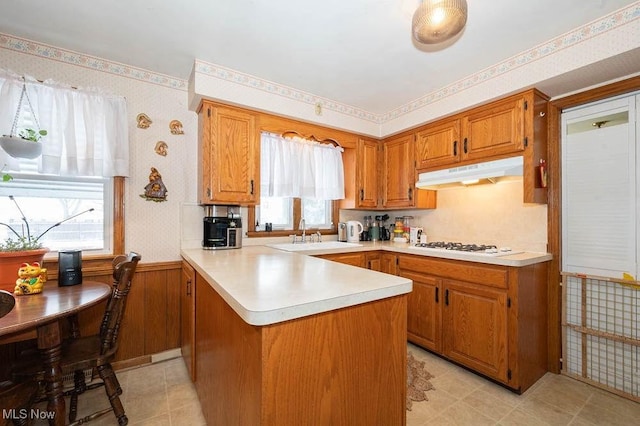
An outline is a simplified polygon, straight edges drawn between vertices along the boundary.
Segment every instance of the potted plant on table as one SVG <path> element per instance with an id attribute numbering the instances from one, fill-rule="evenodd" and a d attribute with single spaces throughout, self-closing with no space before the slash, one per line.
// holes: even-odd
<path id="1" fill-rule="evenodd" d="M 70 216 L 50 226 L 36 237 L 32 236 L 29 224 L 22 210 L 13 196 L 8 196 L 15 205 L 21 216 L 21 221 L 25 224 L 22 228 L 22 233 L 17 232 L 10 224 L 0 222 L 0 226 L 8 228 L 11 232 L 10 236 L 3 241 L 0 241 L 0 289 L 9 291 L 13 291 L 16 285 L 16 281 L 18 276 L 18 271 L 23 263 L 27 263 L 30 265 L 37 261 L 42 267 L 44 255 L 51 250 L 42 246 L 41 238 L 52 229 L 71 219 L 88 212 L 94 211 L 94 208 L 90 208 L 81 212 Z M 26 235 L 24 231 L 26 228 Z"/>
<path id="2" fill-rule="evenodd" d="M 0 289 L 12 292 L 16 285 L 16 280 L 18 276 L 18 271 L 23 263 L 32 264 L 37 261 L 42 266 L 44 255 L 50 250 L 43 247 L 40 239 L 51 227 L 37 237 L 32 237 L 28 221 L 13 196 L 9 196 L 16 206 L 22 216 L 21 219 L 24 223 L 26 228 L 26 234 L 17 232 L 13 227 L 8 224 L 0 222 L 1 225 L 9 229 L 13 235 L 0 242 Z"/>

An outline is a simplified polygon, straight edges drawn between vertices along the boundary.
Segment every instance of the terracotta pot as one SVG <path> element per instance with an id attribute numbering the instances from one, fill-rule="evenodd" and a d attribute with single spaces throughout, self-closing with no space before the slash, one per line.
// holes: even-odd
<path id="1" fill-rule="evenodd" d="M 26 262 L 30 264 L 34 262 L 39 262 L 42 267 L 44 255 L 50 250 L 46 248 L 34 250 L 13 252 L 0 252 L 0 289 L 8 291 L 13 293 L 18 277 L 18 271 L 21 264 Z"/>

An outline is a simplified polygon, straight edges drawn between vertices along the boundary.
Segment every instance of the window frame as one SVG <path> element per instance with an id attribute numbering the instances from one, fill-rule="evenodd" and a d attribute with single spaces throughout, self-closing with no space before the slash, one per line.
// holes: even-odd
<path id="1" fill-rule="evenodd" d="M 293 230 L 275 230 L 268 232 L 262 229 L 259 231 L 255 231 L 256 217 L 256 211 L 255 206 L 248 206 L 248 218 L 247 235 L 249 238 L 256 237 L 273 237 L 288 236 L 300 232 L 299 225 L 302 214 L 302 204 L 300 198 L 293 198 Z M 331 228 L 320 229 L 316 228 L 306 228 L 306 232 L 315 232 L 319 231 L 323 235 L 337 234 L 337 220 L 339 217 L 339 202 L 334 199 L 331 203 Z"/>

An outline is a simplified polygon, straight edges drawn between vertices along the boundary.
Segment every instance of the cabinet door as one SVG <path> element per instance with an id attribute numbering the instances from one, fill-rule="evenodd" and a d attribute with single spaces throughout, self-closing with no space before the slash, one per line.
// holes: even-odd
<path id="1" fill-rule="evenodd" d="M 518 152 L 524 150 L 524 97 L 517 97 L 516 99 L 512 98 L 473 110 L 462 118 L 462 160 L 483 159 L 497 155 Z"/>
<path id="2" fill-rule="evenodd" d="M 357 147 L 357 183 L 356 206 L 362 208 L 376 208 L 378 205 L 379 189 L 378 181 L 379 165 L 379 144 L 377 141 L 365 139 L 359 139 Z"/>
<path id="3" fill-rule="evenodd" d="M 393 275 L 398 275 L 397 266 L 398 261 L 397 255 L 389 253 L 384 253 L 384 251 L 381 255 L 381 263 L 380 272 L 387 273 Z"/>
<path id="4" fill-rule="evenodd" d="M 183 358 L 192 381 L 196 380 L 195 369 L 195 353 L 194 349 L 195 327 L 195 271 L 188 263 L 183 261 L 182 263 L 181 286 L 181 294 L 180 298 L 181 304 L 181 349 Z"/>
<path id="5" fill-rule="evenodd" d="M 380 252 L 375 252 L 373 253 L 366 253 L 365 256 L 365 264 L 366 268 L 372 270 L 380 272 L 382 267 L 381 260 L 382 256 Z"/>
<path id="6" fill-rule="evenodd" d="M 442 339 L 441 288 L 441 280 L 437 278 L 421 274 L 405 271 L 401 271 L 400 276 L 413 280 L 413 291 L 408 295 L 407 316 L 407 326 L 408 340 L 423 347 L 436 352 L 441 352 L 442 348 Z"/>
<path id="7" fill-rule="evenodd" d="M 344 253 L 340 254 L 333 254 L 321 255 L 317 257 L 329 260 L 350 265 L 355 266 L 361 267 L 365 267 L 365 253 Z"/>
<path id="8" fill-rule="evenodd" d="M 383 144 L 383 165 L 382 169 L 383 177 L 383 208 L 414 207 L 415 177 L 415 173 L 413 135 L 409 135 L 389 140 Z"/>
<path id="9" fill-rule="evenodd" d="M 443 280 L 444 298 L 443 316 L 444 356 L 461 363 L 481 373 L 506 383 L 508 363 L 506 290 L 500 290 L 449 280 Z"/>
<path id="10" fill-rule="evenodd" d="M 430 126 L 416 134 L 416 165 L 418 170 L 431 168 L 431 167 L 454 164 L 460 161 L 461 156 L 460 121 L 457 119 Z"/>
<path id="11" fill-rule="evenodd" d="M 200 202 L 204 204 L 219 203 L 227 203 L 248 205 L 255 204 L 259 197 L 259 144 L 254 115 L 237 110 L 204 103 L 200 113 L 201 119 L 201 131 L 199 144 L 201 157 L 200 165 L 201 171 L 201 178 Z"/>

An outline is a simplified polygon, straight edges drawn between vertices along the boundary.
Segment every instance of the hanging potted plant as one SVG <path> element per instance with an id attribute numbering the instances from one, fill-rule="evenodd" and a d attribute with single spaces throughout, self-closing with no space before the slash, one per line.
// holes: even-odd
<path id="1" fill-rule="evenodd" d="M 0 146 L 10 155 L 15 158 L 24 158 L 31 159 L 36 158 L 42 154 L 42 145 L 40 141 L 42 137 L 47 135 L 47 131 L 39 128 L 38 121 L 30 101 L 26 88 L 26 83 L 23 83 L 22 90 L 16 113 L 10 134 L 0 137 Z M 33 117 L 37 129 L 26 128 L 21 130 L 18 135 L 15 134 L 17 127 L 23 102 L 25 98 Z"/>

